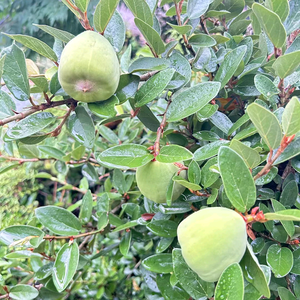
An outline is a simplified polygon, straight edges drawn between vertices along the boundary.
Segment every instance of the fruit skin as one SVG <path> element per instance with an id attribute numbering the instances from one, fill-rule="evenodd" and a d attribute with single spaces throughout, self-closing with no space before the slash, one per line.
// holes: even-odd
<path id="1" fill-rule="evenodd" d="M 178 240 L 181 246 L 183 257 L 190 268 L 197 273 L 200 278 L 208 282 L 214 282 L 218 280 L 224 270 L 230 265 L 235 262 L 239 263 L 245 253 L 247 240 L 246 224 L 242 217 L 235 211 L 222 207 L 204 208 L 192 214 L 180 223 L 177 230 Z"/>
<path id="2" fill-rule="evenodd" d="M 167 190 L 169 183 L 172 178 L 179 169 L 177 166 L 172 163 L 163 163 L 156 161 L 151 161 L 145 165 L 137 168 L 136 177 L 138 187 L 143 195 L 149 199 L 157 203 L 165 203 Z M 177 183 L 176 182 L 173 191 L 172 201 L 176 200 L 184 191 L 185 187 Z M 186 178 L 186 171 L 184 170 L 180 172 L 180 177 Z"/>
<path id="3" fill-rule="evenodd" d="M 62 53 L 60 60 L 58 71 L 58 79 L 64 91 L 77 101 L 88 102 L 93 102 L 106 100 L 114 94 L 118 86 L 120 75 L 119 62 L 116 54 L 113 48 L 106 38 L 98 33 L 91 31 L 85 31 L 74 38 L 67 44 Z"/>

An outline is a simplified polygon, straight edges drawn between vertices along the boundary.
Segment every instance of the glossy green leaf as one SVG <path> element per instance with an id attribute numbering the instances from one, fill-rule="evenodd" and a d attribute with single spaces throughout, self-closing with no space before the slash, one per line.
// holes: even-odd
<path id="1" fill-rule="evenodd" d="M 126 31 L 126 27 L 122 17 L 120 13 L 116 10 L 115 11 L 110 20 L 104 32 L 104 36 L 111 44 L 115 50 L 116 52 L 120 52 L 122 50 L 125 40 Z"/>
<path id="2" fill-rule="evenodd" d="M 276 164 L 276 165 L 288 160 L 300 154 L 300 137 L 297 137 L 288 145 L 280 156 L 276 160 L 274 164 Z"/>
<path id="3" fill-rule="evenodd" d="M 111 18 L 119 2 L 119 0 L 112 0 L 114 1 L 108 0 L 101 0 L 96 7 L 93 18 L 93 22 L 95 27 L 97 31 L 101 33 L 105 31 L 105 29 Z"/>
<path id="4" fill-rule="evenodd" d="M 152 27 L 142 20 L 138 18 L 135 18 L 134 21 L 136 25 L 143 35 L 149 45 L 154 52 L 158 55 L 164 52 L 165 50 L 165 46 L 159 34 Z M 140 0 L 136 2 L 139 2 L 143 0 Z"/>
<path id="5" fill-rule="evenodd" d="M 166 145 L 168 146 L 163 146 L 160 150 L 159 154 L 156 158 L 156 160 L 165 163 L 170 163 L 188 160 L 193 158 L 193 153 L 192 153 L 187 149 L 181 146 L 177 145 Z"/>
<path id="6" fill-rule="evenodd" d="M 295 231 L 295 229 L 293 221 L 286 221 L 282 220 L 281 223 L 288 234 L 291 238 L 294 235 Z M 284 204 L 283 206 L 279 201 L 278 201 L 274 199 L 271 199 L 272 205 L 275 212 L 285 210 Z"/>
<path id="7" fill-rule="evenodd" d="M 190 204 L 184 201 L 180 201 L 178 200 L 174 202 L 171 202 L 170 206 L 169 204 L 160 204 L 158 208 L 159 208 L 159 211 L 166 215 L 170 214 L 185 213 L 192 210 Z"/>
<path id="8" fill-rule="evenodd" d="M 70 119 L 69 117 L 68 127 L 71 133 L 79 143 L 83 144 L 84 146 L 88 148 L 92 148 L 94 146 L 95 136 L 95 130 L 93 121 L 89 114 L 88 114 L 83 106 L 77 106 L 75 110 L 75 115 L 72 115 Z"/>
<path id="9" fill-rule="evenodd" d="M 189 295 L 181 288 L 176 285 L 173 286 L 171 283 L 171 278 L 172 276 L 165 274 L 159 274 L 156 279 L 158 287 L 165 300 L 170 300 L 174 299 L 179 300 L 187 300 L 189 299 Z"/>
<path id="10" fill-rule="evenodd" d="M 3 71 L 3 79 L 9 91 L 13 94 L 15 98 L 21 101 L 25 101 L 29 99 L 30 91 L 29 83 L 26 65 L 25 58 L 23 51 L 18 47 L 14 44 L 9 47 L 4 49 L 1 53 L 3 55 L 4 53 L 5 57 Z"/>
<path id="11" fill-rule="evenodd" d="M 115 145 L 118 145 L 119 143 L 119 139 L 115 132 L 109 128 L 104 125 L 100 125 L 98 128 L 98 130 L 102 137 L 111 143 Z"/>
<path id="12" fill-rule="evenodd" d="M 225 55 L 224 60 L 218 70 L 214 79 L 215 81 L 219 81 L 221 83 L 221 87 L 219 88 L 223 88 L 228 82 L 232 76 L 233 76 L 241 62 L 246 52 L 247 48 L 244 44 L 243 46 L 238 47 Z"/>
<path id="13" fill-rule="evenodd" d="M 291 291 L 284 287 L 278 287 L 278 294 L 280 298 L 280 299 L 285 300 L 296 300 L 296 298 L 291 292 Z"/>
<path id="14" fill-rule="evenodd" d="M 280 18 L 283 23 L 285 21 L 289 14 L 289 1 L 287 0 L 267 0 L 266 3 L 266 7 L 276 13 Z"/>
<path id="15" fill-rule="evenodd" d="M 230 144 L 230 148 L 232 149 L 240 155 L 244 160 L 249 168 L 252 169 L 258 165 L 260 164 L 260 156 L 257 151 L 247 146 L 241 142 L 235 139 L 233 140 L 232 140 Z"/>
<path id="16" fill-rule="evenodd" d="M 167 238 L 176 237 L 177 235 L 177 228 L 178 224 L 173 221 L 169 220 L 152 220 L 151 222 L 146 225 L 147 229 L 151 231 L 154 234 L 163 237 Z"/>
<path id="17" fill-rule="evenodd" d="M 268 265 L 270 266 L 275 277 L 280 278 L 285 276 L 289 273 L 292 268 L 293 264 L 293 256 L 292 252 L 289 248 L 285 247 L 280 247 L 280 246 L 276 244 L 269 246 L 266 257 Z"/>
<path id="18" fill-rule="evenodd" d="M 17 225 L 13 226 L 10 226 L 0 231 L 0 242 L 8 246 L 12 244 L 21 245 L 25 245 L 29 243 L 32 247 L 37 247 L 41 242 L 44 236 L 44 232 L 43 232 L 39 229 L 35 227 L 24 225 Z"/>
<path id="19" fill-rule="evenodd" d="M 243 299 L 244 293 L 244 280 L 242 270 L 238 263 L 234 263 L 224 270 L 217 284 L 214 295 L 215 300 L 224 300 L 222 299 L 231 300 L 238 300 Z"/>
<path id="20" fill-rule="evenodd" d="M 210 0 L 189 0 L 187 4 L 187 14 L 189 19 L 196 19 L 203 15 L 207 11 L 209 6 L 211 2 Z"/>
<path id="21" fill-rule="evenodd" d="M 137 72 L 142 71 L 158 71 L 163 70 L 169 67 L 170 65 L 169 61 L 163 58 L 162 58 L 143 57 L 134 61 L 130 66 L 128 70 L 129 73 Z"/>
<path id="22" fill-rule="evenodd" d="M 80 10 L 80 11 L 85 12 L 86 12 L 89 4 L 90 0 L 74 0 L 75 4 Z"/>
<path id="23" fill-rule="evenodd" d="M 112 167 L 128 169 L 126 168 L 133 168 L 141 166 L 147 163 L 153 159 L 153 155 L 149 152 L 145 146 L 133 144 L 129 144 L 125 145 L 121 145 L 110 148 L 102 152 L 97 158 L 98 161 L 103 163 L 108 166 Z"/>
<path id="24" fill-rule="evenodd" d="M 173 264 L 175 275 L 177 279 L 181 285 L 190 296 L 196 299 L 200 299 L 205 297 L 208 298 L 212 297 L 214 289 L 214 283 L 209 283 L 202 280 L 195 272 L 191 270 L 185 262 L 180 249 L 175 248 L 172 252 Z"/>
<path id="25" fill-rule="evenodd" d="M 294 251 L 293 252 L 293 267 L 291 271 L 291 273 L 295 274 L 300 275 L 300 259 L 299 261 L 300 255 L 300 248 L 299 248 Z M 298 286 L 298 281 L 297 284 Z"/>
<path id="26" fill-rule="evenodd" d="M 58 79 L 58 72 L 56 72 L 52 77 L 50 81 L 50 90 L 51 94 L 55 95 L 61 88 L 61 86 Z"/>
<path id="27" fill-rule="evenodd" d="M 229 130 L 232 126 L 233 125 L 231 121 L 227 115 L 219 111 L 216 111 L 216 113 L 212 115 L 209 119 L 215 126 L 227 135 L 229 131 Z"/>
<path id="28" fill-rule="evenodd" d="M 118 87 L 116 93 L 116 95 L 119 100 L 120 104 L 123 103 L 130 98 L 134 96 L 138 88 L 139 81 L 139 77 L 135 75 L 129 74 L 122 74 L 120 77 L 120 79 Z"/>
<path id="29" fill-rule="evenodd" d="M 51 113 L 47 112 L 40 112 L 29 116 L 22 120 L 17 123 L 7 131 L 7 136 L 11 139 L 15 140 L 24 138 L 32 135 L 39 132 L 44 129 L 56 120 L 55 119 L 54 117 Z"/>
<path id="30" fill-rule="evenodd" d="M 4 167 L 0 167 L 0 174 L 2 174 L 9 171 L 10 170 L 15 168 L 20 165 L 18 162 L 17 163 L 13 163 L 5 166 Z"/>
<path id="31" fill-rule="evenodd" d="M 88 190 L 82 199 L 82 204 L 80 210 L 79 219 L 84 223 L 88 223 L 90 219 L 92 214 L 93 202 L 93 198 L 90 190 Z"/>
<path id="32" fill-rule="evenodd" d="M 127 232 L 126 231 L 119 245 L 120 253 L 121 251 L 122 255 L 126 256 L 127 255 L 130 248 L 131 241 L 132 235 L 131 231 Z"/>
<path id="33" fill-rule="evenodd" d="M 247 246 L 246 252 L 240 263 L 240 265 L 242 268 L 245 279 L 249 282 L 263 295 L 268 298 L 271 296 L 266 276 L 261 267 L 258 261 L 258 260 L 252 250 L 252 248 L 248 243 Z"/>
<path id="34" fill-rule="evenodd" d="M 286 106 L 282 116 L 282 126 L 286 136 L 290 136 L 300 131 L 300 105 L 299 101 L 297 97 L 292 97 L 292 98 Z"/>
<path id="35" fill-rule="evenodd" d="M 217 157 L 212 157 L 214 158 L 209 159 L 202 168 L 201 171 L 201 185 L 205 188 L 209 187 L 215 183 L 219 178 L 220 174 L 219 172 L 215 172 L 210 168 L 217 165 Z"/>
<path id="36" fill-rule="evenodd" d="M 197 184 L 199 184 L 201 179 L 201 171 L 199 166 L 197 162 L 193 160 L 192 160 L 189 165 L 188 168 L 188 178 L 189 182 Z"/>
<path id="37" fill-rule="evenodd" d="M 276 73 L 281 79 L 285 78 L 296 70 L 300 64 L 300 50 L 298 51 L 292 52 L 281 56 L 276 59 L 272 66 Z"/>
<path id="38" fill-rule="evenodd" d="M 231 19 L 236 16 L 240 14 L 243 10 L 245 6 L 245 1 L 243 0 L 223 0 L 224 6 L 220 6 L 225 10 L 230 12 L 230 14 L 226 14 L 225 16 L 227 20 Z"/>
<path id="39" fill-rule="evenodd" d="M 117 113 L 115 109 L 115 106 L 119 104 L 119 99 L 115 96 L 114 95 L 109 98 L 109 99 L 104 101 L 98 102 L 89 103 L 88 106 L 92 113 L 102 118 L 109 118 L 114 117 Z"/>
<path id="40" fill-rule="evenodd" d="M 68 43 L 71 39 L 75 37 L 74 35 L 68 32 L 46 25 L 34 24 L 33 25 L 39 28 L 45 32 L 62 41 L 66 43 Z"/>
<path id="41" fill-rule="evenodd" d="M 58 292 L 61 292 L 66 289 L 76 272 L 79 260 L 79 251 L 77 243 L 73 241 L 72 245 L 64 244 L 57 254 L 54 265 L 53 270 L 52 278 L 55 286 Z"/>
<path id="42" fill-rule="evenodd" d="M 257 74 L 254 78 L 254 82 L 257 89 L 261 94 L 267 98 L 269 98 L 274 95 L 277 94 L 279 94 L 280 91 L 279 90 L 271 80 L 266 76 L 261 74 Z"/>
<path id="43" fill-rule="evenodd" d="M 285 206 L 288 207 L 292 207 L 295 203 L 297 199 L 298 195 L 298 185 L 296 181 L 294 180 L 292 180 L 288 182 L 284 187 L 280 197 L 280 203 Z"/>
<path id="44" fill-rule="evenodd" d="M 300 210 L 296 209 L 285 209 L 287 210 L 278 211 L 275 213 L 269 213 L 269 212 L 264 214 L 267 221 L 268 220 L 277 220 L 282 221 L 280 220 L 300 221 Z"/>
<path id="45" fill-rule="evenodd" d="M 60 235 L 74 235 L 78 234 L 82 227 L 80 222 L 75 215 L 65 209 L 59 207 L 53 206 L 43 206 L 45 207 L 40 207 L 35 210 L 35 214 L 40 223 L 48 229 L 54 233 Z"/>
<path id="46" fill-rule="evenodd" d="M 196 35 L 192 35 L 189 39 L 189 43 L 198 47 L 211 47 L 215 45 L 216 45 L 216 43 L 215 39 L 214 39 L 208 35 L 204 34 L 194 34 Z"/>
<path id="47" fill-rule="evenodd" d="M 216 141 L 220 140 L 220 137 L 215 133 L 211 131 L 199 131 L 201 132 L 197 132 L 192 135 L 197 139 L 201 141 Z"/>
<path id="48" fill-rule="evenodd" d="M 169 25 L 180 34 L 182 34 L 182 35 L 187 33 L 192 30 L 192 26 L 190 25 L 183 25 L 181 26 L 172 24 L 168 22 L 166 23 Z"/>
<path id="49" fill-rule="evenodd" d="M 219 167 L 225 190 L 226 194 L 233 206 L 241 212 L 248 210 L 253 206 L 256 200 L 256 189 L 253 178 L 249 170 L 242 157 L 237 153 L 233 150 L 228 147 L 222 146 L 219 151 L 218 160 Z"/>
<path id="50" fill-rule="evenodd" d="M 43 56 L 55 62 L 56 62 L 58 58 L 57 57 L 54 51 L 45 43 L 36 38 L 30 36 L 18 34 L 14 35 L 3 33 L 4 34 L 9 37 L 29 48 L 34 51 Z"/>
<path id="51" fill-rule="evenodd" d="M 258 132 L 264 141 L 270 149 L 276 149 L 280 144 L 282 137 L 282 132 L 281 127 L 278 120 L 274 114 L 265 108 L 256 103 L 252 103 L 247 107 L 247 112 L 252 122 L 255 126 Z"/>
<path id="52" fill-rule="evenodd" d="M 194 160 L 196 161 L 200 161 L 205 160 L 218 154 L 219 148 L 229 143 L 229 141 L 223 140 L 219 140 L 205 145 L 197 149 L 194 154 Z"/>
<path id="53" fill-rule="evenodd" d="M 286 41 L 286 32 L 284 27 L 278 15 L 265 7 L 263 5 L 256 3 L 252 4 L 252 9 L 260 24 L 264 31 L 267 35 L 276 48 L 282 48 Z"/>
<path id="54" fill-rule="evenodd" d="M 268 173 L 262 176 L 255 180 L 255 184 L 258 185 L 264 185 L 270 183 L 274 179 L 278 172 L 278 168 L 274 167 L 272 167 Z M 260 172 L 263 168 L 263 166 L 259 166 L 253 170 L 252 175 L 254 176 Z"/>
<path id="55" fill-rule="evenodd" d="M 165 253 L 161 254 L 157 254 L 150 256 L 146 258 L 142 261 L 142 264 L 146 270 L 157 273 L 162 273 L 164 274 L 172 272 L 173 270 L 172 255 L 168 253 Z"/>
<path id="56" fill-rule="evenodd" d="M 34 299 L 39 295 L 39 291 L 35 288 L 29 285 L 23 284 L 17 284 L 10 289 L 9 294 L 9 298 L 16 300 L 25 300 L 23 299 L 29 300 Z"/>
<path id="57" fill-rule="evenodd" d="M 172 243 L 174 239 L 175 238 L 161 238 L 158 243 L 156 248 L 155 251 L 157 254 L 160 253 L 164 252 Z"/>
<path id="58" fill-rule="evenodd" d="M 138 18 L 151 26 L 153 25 L 153 19 L 152 14 L 150 8 L 145 0 L 124 0 L 124 1 L 126 5 L 131 11 L 136 18 Z"/>
<path id="59" fill-rule="evenodd" d="M 13 109 L 14 110 L 16 110 L 16 105 L 8 94 L 1 90 L 0 91 L 0 119 L 3 119 L 10 116 L 14 115 Z"/>
<path id="60" fill-rule="evenodd" d="M 216 96 L 220 88 L 220 83 L 216 82 L 203 82 L 205 83 L 200 83 L 181 92 L 175 95 L 169 108 L 167 112 L 167 120 L 170 122 L 177 121 L 186 117 L 196 112 L 202 108 L 211 100 Z"/>
<path id="61" fill-rule="evenodd" d="M 189 189 L 194 190 L 200 190 L 203 188 L 197 184 L 190 182 L 186 180 L 180 176 L 175 176 L 171 179 L 174 181 L 184 186 Z"/>
<path id="62" fill-rule="evenodd" d="M 172 69 L 167 69 L 162 71 L 161 71 L 153 76 L 142 85 L 136 93 L 135 96 L 135 105 L 136 107 L 140 107 L 148 103 L 157 97 L 163 92 L 173 76 L 176 70 Z"/>
<path id="63" fill-rule="evenodd" d="M 46 146 L 40 145 L 42 146 L 38 146 L 38 149 L 42 152 L 46 154 L 50 157 L 52 158 L 56 158 L 58 160 L 62 160 L 65 155 L 66 154 L 62 151 L 54 147 L 50 146 Z"/>

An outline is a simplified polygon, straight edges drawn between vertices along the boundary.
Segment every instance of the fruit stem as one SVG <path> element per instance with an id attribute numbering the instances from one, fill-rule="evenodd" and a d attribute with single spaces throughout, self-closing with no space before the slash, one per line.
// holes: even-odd
<path id="1" fill-rule="evenodd" d="M 157 131 L 157 135 L 156 140 L 153 147 L 153 154 L 155 158 L 159 153 L 160 149 L 160 138 L 164 136 L 163 135 L 164 129 L 167 123 L 166 120 L 166 114 L 169 107 L 172 101 L 171 102 L 171 97 L 168 102 L 167 106 L 164 113 L 163 112 L 163 117 L 159 127 L 158 127 Z"/>

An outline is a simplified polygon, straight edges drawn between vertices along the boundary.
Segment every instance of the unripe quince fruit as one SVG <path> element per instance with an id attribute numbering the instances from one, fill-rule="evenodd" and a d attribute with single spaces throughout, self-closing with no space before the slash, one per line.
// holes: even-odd
<path id="1" fill-rule="evenodd" d="M 178 239 L 181 246 L 183 256 L 186 262 L 191 269 L 198 274 L 201 279 L 208 282 L 213 282 L 217 281 L 224 270 L 233 263 L 239 263 L 245 253 L 247 240 L 246 224 L 242 217 L 235 211 L 221 207 L 216 207 L 212 208 L 206 208 L 192 214 L 180 223 L 177 230 Z"/>
<path id="2" fill-rule="evenodd" d="M 165 203 L 168 186 L 172 178 L 180 170 L 177 166 L 172 163 L 163 163 L 156 161 L 151 161 L 145 165 L 137 168 L 136 177 L 138 187 L 143 195 L 149 199 L 157 203 Z M 185 187 L 177 183 L 175 183 L 173 191 L 172 201 L 176 200 L 184 191 Z M 179 173 L 181 177 L 186 178 L 186 172 L 187 171 L 183 170 Z"/>
<path id="3" fill-rule="evenodd" d="M 65 92 L 77 101 L 88 102 L 93 102 L 106 100 L 114 94 L 118 86 L 120 75 L 119 64 L 117 56 L 113 48 L 106 38 L 98 33 L 91 31 L 85 31 L 74 38 L 67 44 L 62 53 L 58 70 L 58 78 L 61 85 Z"/>

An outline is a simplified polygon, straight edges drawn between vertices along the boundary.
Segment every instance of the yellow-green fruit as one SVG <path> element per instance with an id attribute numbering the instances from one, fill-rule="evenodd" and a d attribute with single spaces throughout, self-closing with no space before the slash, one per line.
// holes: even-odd
<path id="1" fill-rule="evenodd" d="M 114 94 L 118 86 L 120 75 L 119 64 L 117 56 L 113 48 L 106 38 L 98 33 L 91 31 L 85 31 L 74 38 L 67 44 L 62 53 L 60 60 L 58 71 L 58 78 L 61 85 L 67 94 L 77 101 L 88 102 L 93 102 L 106 100 Z"/>
<path id="2" fill-rule="evenodd" d="M 208 282 L 213 282 L 217 281 L 224 270 L 233 263 L 239 263 L 245 253 L 247 240 L 246 224 L 242 217 L 236 212 L 227 208 L 217 207 L 212 208 L 206 208 L 192 214 L 180 223 L 177 230 L 178 239 L 181 246 L 183 257 L 190 268 L 198 274 L 201 279 Z"/>
<path id="3" fill-rule="evenodd" d="M 136 177 L 138 187 L 143 195 L 149 199 L 157 203 L 165 203 L 168 186 L 173 176 L 178 172 L 179 168 L 172 163 L 163 163 L 156 161 L 151 161 L 145 165 L 137 168 Z M 175 183 L 173 191 L 172 201 L 176 200 L 184 191 L 185 187 L 177 183 Z M 184 170 L 180 172 L 180 177 L 186 178 L 186 171 Z"/>

